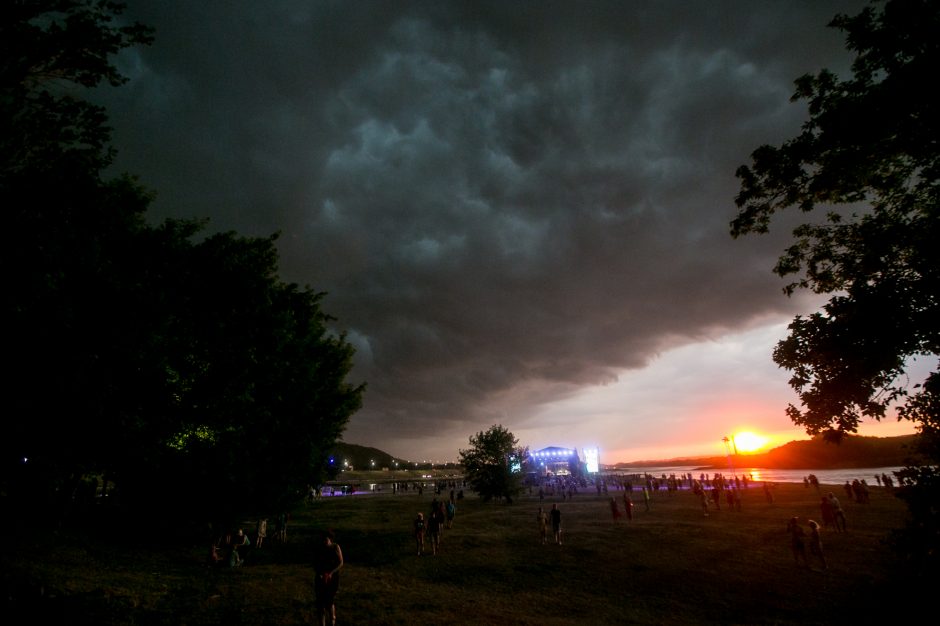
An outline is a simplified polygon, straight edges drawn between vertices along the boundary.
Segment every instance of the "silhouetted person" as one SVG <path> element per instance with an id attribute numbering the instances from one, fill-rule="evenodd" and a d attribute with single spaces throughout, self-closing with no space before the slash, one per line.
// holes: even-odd
<path id="1" fill-rule="evenodd" d="M 557 504 L 553 504 L 550 514 L 550 518 L 554 537 L 557 545 L 562 545 L 561 526 L 561 511 L 557 509 Z"/>
<path id="2" fill-rule="evenodd" d="M 431 544 L 432 555 L 436 555 L 439 549 L 442 531 L 445 520 L 444 514 L 439 507 L 434 507 L 433 511 L 428 519 L 428 526 L 427 530 L 429 539 Z"/>
<path id="3" fill-rule="evenodd" d="M 766 499 L 768 503 L 773 504 L 774 500 L 773 487 L 771 483 L 765 482 L 763 484 L 763 489 Z"/>
<path id="4" fill-rule="evenodd" d="M 453 498 L 445 503 L 446 519 L 446 528 L 450 529 L 452 527 L 453 521 L 455 517 L 456 509 Z"/>
<path id="5" fill-rule="evenodd" d="M 417 555 L 420 556 L 423 554 L 424 547 L 425 527 L 424 514 L 419 512 L 413 523 L 415 540 L 416 540 Z"/>
<path id="6" fill-rule="evenodd" d="M 335 607 L 335 599 L 338 592 L 339 580 L 339 572 L 344 563 L 342 552 L 339 545 L 334 542 L 334 534 L 328 530 L 323 533 L 321 543 L 314 554 L 315 586 L 317 617 L 317 623 L 321 626 L 335 625 L 336 620 Z"/>
<path id="7" fill-rule="evenodd" d="M 823 551 L 819 529 L 819 524 L 813 520 L 809 520 L 810 532 L 810 552 L 815 556 L 819 558 L 822 564 L 823 569 L 827 569 L 828 567 Z"/>
<path id="8" fill-rule="evenodd" d="M 626 491 L 623 496 L 624 500 L 624 504 L 625 514 L 629 522 L 633 520 L 633 512 L 634 504 L 631 498 Z"/>
<path id="9" fill-rule="evenodd" d="M 236 567 L 242 565 L 247 555 L 247 552 L 250 546 L 250 541 L 243 529 L 239 529 L 232 540 L 232 549 L 230 559 L 230 567 Z"/>
<path id="10" fill-rule="evenodd" d="M 805 539 L 806 534 L 803 528 L 800 526 L 798 517 L 793 516 L 789 521 L 787 525 L 787 530 L 790 535 L 791 544 L 791 548 L 795 561 L 798 565 L 802 562 L 803 566 L 809 567 L 806 550 Z"/>
<path id="11" fill-rule="evenodd" d="M 540 506 L 537 515 L 537 521 L 541 542 L 544 546 L 547 542 L 547 538 L 548 516 Z"/>
<path id="12" fill-rule="evenodd" d="M 256 540 L 255 545 L 258 549 L 261 547 L 267 534 L 267 518 L 262 518 L 258 520 L 256 528 Z"/>
<path id="13" fill-rule="evenodd" d="M 835 525 L 835 515 L 832 503 L 827 496 L 821 496 L 820 507 L 824 527 L 828 528 Z"/>
<path id="14" fill-rule="evenodd" d="M 835 496 L 833 492 L 829 492 L 828 497 L 832 507 L 836 528 L 841 532 L 846 532 L 846 520 L 844 512 L 839 501 Z"/>
<path id="15" fill-rule="evenodd" d="M 276 523 L 274 536 L 277 541 L 281 543 L 286 542 L 287 530 L 287 512 L 281 512 L 278 516 Z"/>

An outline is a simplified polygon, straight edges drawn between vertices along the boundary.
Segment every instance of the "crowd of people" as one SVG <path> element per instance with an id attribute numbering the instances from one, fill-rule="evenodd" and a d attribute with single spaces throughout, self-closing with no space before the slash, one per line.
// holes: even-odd
<path id="1" fill-rule="evenodd" d="M 431 510 L 429 516 L 425 518 L 423 512 L 418 512 L 417 516 L 413 522 L 413 532 L 418 556 L 422 556 L 425 552 L 426 543 L 428 544 L 432 555 L 437 555 L 440 549 L 441 540 L 445 529 L 452 529 L 456 513 L 456 495 L 452 489 L 449 500 L 441 501 L 435 496 L 431 503 Z"/>
<path id="2" fill-rule="evenodd" d="M 240 567 L 248 561 L 249 553 L 253 550 L 259 549 L 265 545 L 268 534 L 269 522 L 268 518 L 259 518 L 256 522 L 253 537 L 245 532 L 244 528 L 235 529 L 231 528 L 227 529 L 218 536 L 213 536 L 208 557 L 208 564 L 212 566 L 223 565 L 233 568 Z M 290 513 L 282 512 L 275 519 L 273 539 L 276 543 L 284 543 L 287 539 L 287 525 Z"/>
<path id="3" fill-rule="evenodd" d="M 245 561 L 252 544 L 248 536 L 240 527 L 237 531 L 227 530 L 211 545 L 208 560 L 210 565 L 226 565 L 231 568 L 240 567 Z"/>
<path id="4" fill-rule="evenodd" d="M 539 504 L 536 514 L 537 537 L 541 544 L 563 545 L 562 512 L 559 502 L 572 501 L 579 492 L 592 491 L 603 496 L 614 523 L 635 521 L 638 509 L 649 513 L 654 494 L 663 491 L 670 497 L 681 491 L 691 493 L 705 517 L 719 511 L 738 512 L 742 510 L 743 495 L 754 481 L 746 475 L 728 477 L 720 473 L 694 475 L 685 473 L 658 476 L 640 474 L 600 477 L 596 480 L 566 476 L 550 476 L 527 485 L 528 493 L 533 496 L 537 493 Z M 846 513 L 833 491 L 820 495 L 819 508 L 821 524 L 813 519 L 803 520 L 797 516 L 791 516 L 785 524 L 791 552 L 797 566 L 812 569 L 817 565 L 824 571 L 829 567 L 823 548 L 822 533 L 830 529 L 840 533 L 847 532 Z M 428 512 L 419 511 L 411 524 L 417 556 L 439 554 L 444 533 L 454 527 L 458 501 L 464 497 L 462 481 L 447 480 L 433 482 L 434 495 Z M 344 564 L 342 552 L 331 531 L 325 531 L 313 554 L 315 604 L 319 624 L 335 624 L 335 600 L 339 584 L 339 572 Z M 210 562 L 235 568 L 244 565 L 250 552 L 266 545 L 269 523 L 267 518 L 259 518 L 256 523 L 253 541 L 242 528 L 225 532 L 211 545 Z M 859 504 L 869 503 L 870 489 L 863 479 L 845 482 L 844 488 L 847 498 Z M 272 540 L 278 543 L 286 542 L 288 513 L 281 513 L 275 518 Z M 422 494 L 428 484 L 419 482 L 394 483 L 393 492 Z M 761 487 L 768 504 L 773 505 L 775 484 L 764 480 Z M 820 489 L 819 482 L 812 473 L 804 479 L 804 486 Z M 879 486 L 889 487 L 893 484 L 887 476 L 876 476 Z M 546 498 L 553 500 L 549 507 Z"/>

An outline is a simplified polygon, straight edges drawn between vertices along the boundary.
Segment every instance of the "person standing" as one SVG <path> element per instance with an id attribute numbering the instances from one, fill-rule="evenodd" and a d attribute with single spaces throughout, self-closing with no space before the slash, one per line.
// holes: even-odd
<path id="1" fill-rule="evenodd" d="M 452 528 L 452 526 L 456 511 L 456 509 L 453 497 L 447 501 L 445 505 L 446 515 L 446 523 L 445 527 L 448 529 Z"/>
<path id="2" fill-rule="evenodd" d="M 835 525 L 835 515 L 832 503 L 827 496 L 822 496 L 820 505 L 823 527 L 828 528 Z"/>
<path id="3" fill-rule="evenodd" d="M 620 519 L 621 515 L 620 511 L 615 498 L 611 496 L 609 500 L 609 504 L 613 520 L 615 522 Z"/>
<path id="4" fill-rule="evenodd" d="M 432 555 L 437 555 L 440 546 L 441 536 L 445 519 L 444 515 L 439 508 L 435 505 L 428 520 L 427 531 L 431 545 Z"/>
<path id="5" fill-rule="evenodd" d="M 774 497 L 773 490 L 774 485 L 765 481 L 763 484 L 763 489 L 766 499 L 769 504 L 773 504 L 775 499 Z"/>
<path id="6" fill-rule="evenodd" d="M 255 547 L 260 548 L 262 545 L 267 533 L 267 518 L 262 518 L 258 520 L 256 528 L 256 540 Z"/>
<path id="7" fill-rule="evenodd" d="M 537 515 L 537 521 L 542 545 L 546 545 L 547 541 L 548 515 L 544 511 L 542 507 L 539 507 Z"/>
<path id="8" fill-rule="evenodd" d="M 420 556 L 423 554 L 424 547 L 425 527 L 424 514 L 419 512 L 413 523 L 415 540 L 416 540 L 417 555 Z"/>
<path id="9" fill-rule="evenodd" d="M 557 508 L 557 504 L 553 504 L 550 514 L 550 518 L 554 537 L 557 545 L 562 545 L 561 528 L 561 511 Z"/>
<path id="10" fill-rule="evenodd" d="M 831 506 L 833 512 L 833 516 L 837 530 L 841 532 L 846 532 L 846 520 L 844 512 L 838 499 L 833 492 L 829 492 L 828 496 Z"/>
<path id="11" fill-rule="evenodd" d="M 282 543 L 286 542 L 287 522 L 287 512 L 281 512 L 278 516 L 276 522 L 274 537 L 277 542 Z"/>
<path id="12" fill-rule="evenodd" d="M 823 552 L 819 528 L 819 524 L 813 520 L 809 520 L 810 534 L 810 552 L 815 556 L 819 558 L 822 564 L 823 569 L 828 569 L 827 562 Z"/>
<path id="13" fill-rule="evenodd" d="M 704 487 L 700 490 L 699 495 L 700 501 L 703 513 L 703 516 L 709 516 L 709 501 L 708 494 Z"/>
<path id="14" fill-rule="evenodd" d="M 803 567 L 809 567 L 805 543 L 805 532 L 799 523 L 799 518 L 794 516 L 787 522 L 787 530 L 790 535 L 791 541 L 791 548 L 795 561 L 799 566 L 802 562 Z"/>
<path id="15" fill-rule="evenodd" d="M 633 520 L 633 510 L 634 504 L 629 494 L 625 491 L 623 496 L 624 502 L 625 514 L 629 522 Z"/>
<path id="16" fill-rule="evenodd" d="M 335 599 L 338 592 L 339 580 L 339 572 L 344 563 L 341 547 L 335 543 L 335 535 L 330 529 L 323 532 L 321 543 L 314 554 L 315 586 L 315 599 L 317 614 L 317 625 L 322 626 L 334 626 L 336 622 Z"/>

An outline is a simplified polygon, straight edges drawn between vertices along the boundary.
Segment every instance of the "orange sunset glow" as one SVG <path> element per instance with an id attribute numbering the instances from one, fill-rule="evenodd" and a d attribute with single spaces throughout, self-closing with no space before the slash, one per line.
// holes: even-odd
<path id="1" fill-rule="evenodd" d="M 734 447 L 738 453 L 753 453 L 762 450 L 768 443 L 769 439 L 750 431 L 737 432 L 733 437 Z"/>

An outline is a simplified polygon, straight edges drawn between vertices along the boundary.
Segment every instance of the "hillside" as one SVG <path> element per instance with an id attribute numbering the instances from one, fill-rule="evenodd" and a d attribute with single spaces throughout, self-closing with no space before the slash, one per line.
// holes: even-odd
<path id="1" fill-rule="evenodd" d="M 336 442 L 331 451 L 336 467 L 343 468 L 344 463 L 358 470 L 390 468 L 394 467 L 396 460 L 400 463 L 406 463 L 401 459 L 397 459 L 386 452 L 375 448 L 340 442 Z"/>
<path id="2" fill-rule="evenodd" d="M 873 437 L 849 436 L 840 444 L 831 444 L 818 437 L 810 440 L 793 441 L 764 453 L 752 454 L 740 454 L 735 457 L 737 465 L 779 469 L 846 469 L 860 467 L 877 467 L 904 466 L 913 455 L 913 445 L 916 435 L 906 435 L 894 437 Z M 414 462 L 394 457 L 380 449 L 341 442 L 337 442 L 331 452 L 337 467 L 342 468 L 344 462 L 357 470 L 395 468 L 397 463 L 402 467 L 411 466 Z M 621 469 L 672 465 L 722 468 L 727 466 L 727 456 L 689 457 L 619 463 L 612 467 Z"/>
<path id="3" fill-rule="evenodd" d="M 913 455 L 913 444 L 917 435 L 907 435 L 887 438 L 852 436 L 848 437 L 840 444 L 829 443 L 818 437 L 810 440 L 793 441 L 764 453 L 735 456 L 736 464 L 778 469 L 844 469 L 862 467 L 904 466 Z M 695 457 L 616 464 L 617 468 L 671 465 L 690 465 L 719 468 L 727 466 L 727 456 Z"/>
<path id="4" fill-rule="evenodd" d="M 904 466 L 913 455 L 914 435 L 884 438 L 855 436 L 847 438 L 840 444 L 830 444 L 819 438 L 806 441 L 794 441 L 769 451 L 763 454 L 751 455 L 748 461 L 761 467 L 787 469 L 817 468 L 822 469 L 840 469 L 858 467 Z"/>

